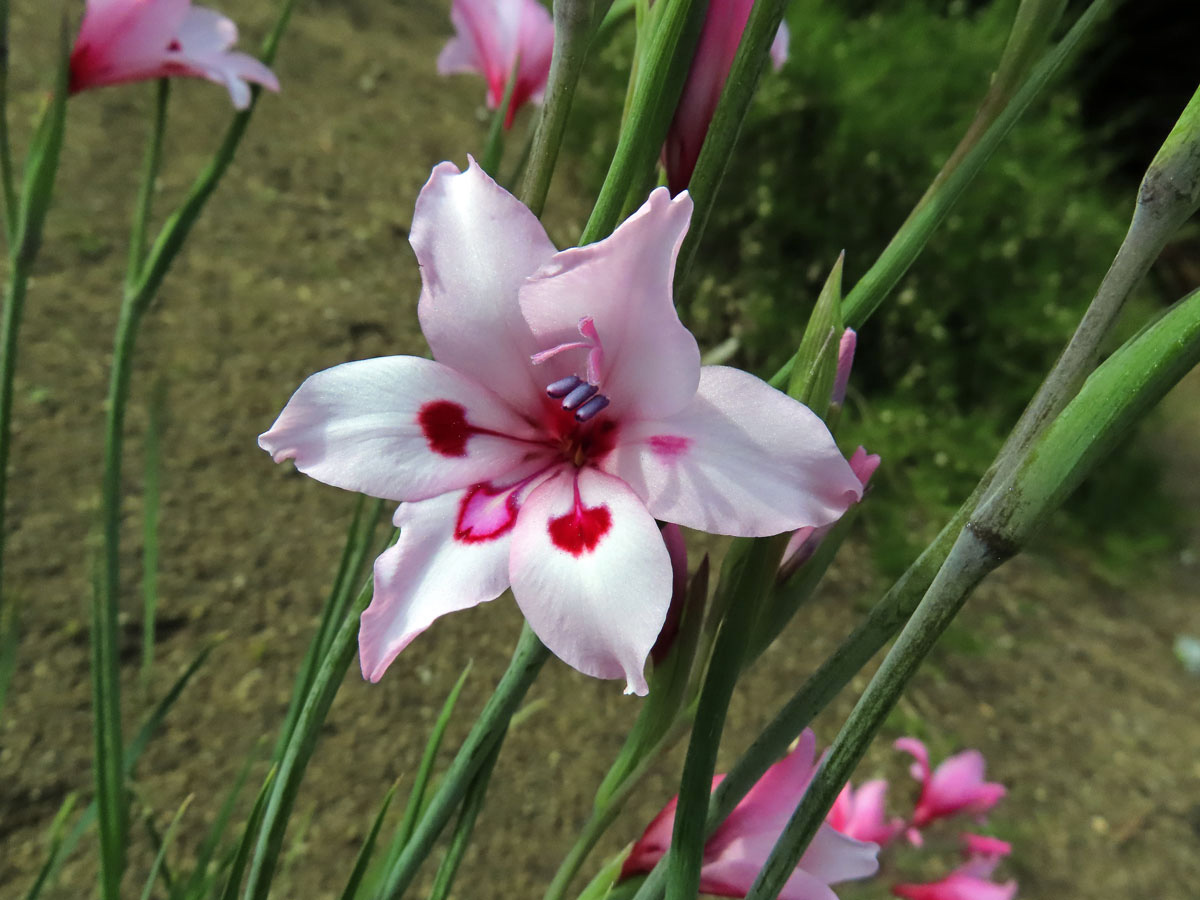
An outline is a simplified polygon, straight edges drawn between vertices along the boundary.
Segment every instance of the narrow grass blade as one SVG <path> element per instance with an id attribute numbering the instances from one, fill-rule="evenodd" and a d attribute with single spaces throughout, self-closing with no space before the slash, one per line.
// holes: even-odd
<path id="1" fill-rule="evenodd" d="M 211 652 L 212 646 L 203 649 L 181 675 L 142 723 L 138 731 L 127 746 L 125 756 L 126 776 L 131 773 L 141 754 L 184 689 Z M 47 885 L 52 883 L 62 862 L 70 855 L 91 826 L 96 822 L 98 809 L 94 799 L 84 811 L 64 839 L 52 844 L 47 861 L 42 870 Z"/>
<path id="2" fill-rule="evenodd" d="M 499 756 L 505 736 L 503 732 L 471 781 L 464 796 L 460 815 L 445 854 L 436 874 L 430 900 L 445 900 L 448 896 L 459 866 L 469 844 L 476 820 L 484 802 L 492 773 Z"/>
<path id="3" fill-rule="evenodd" d="M 4 712 L 8 689 L 15 671 L 20 632 L 18 616 L 15 605 L 0 606 L 0 724 L 4 723 Z"/>
<path id="4" fill-rule="evenodd" d="M 165 859 L 167 851 L 174 841 L 182 817 L 193 799 L 193 795 L 188 795 L 180 806 L 168 827 L 167 832 L 159 844 L 156 856 L 150 869 L 141 896 L 141 900 L 151 900 L 154 885 L 161 870 L 165 872 Z M 166 885 L 169 893 L 171 889 L 170 879 Z"/>
<path id="5" fill-rule="evenodd" d="M 382 825 L 394 797 L 398 784 L 396 782 L 387 792 L 372 825 L 360 849 L 350 876 L 341 895 L 341 900 L 355 900 L 360 885 L 366 873 Z"/>
<path id="6" fill-rule="evenodd" d="M 204 896 L 208 892 L 203 888 L 209 880 L 209 868 L 231 819 L 235 805 L 261 748 L 261 742 L 247 757 L 236 777 L 235 781 L 215 819 L 198 850 L 193 870 L 181 890 L 172 893 L 172 900 L 182 900 Z"/>
<path id="7" fill-rule="evenodd" d="M 350 614 L 344 617 L 319 667 L 296 720 L 289 740 L 278 763 L 278 773 L 268 799 L 244 891 L 245 900 L 261 900 L 267 896 L 275 872 L 284 835 L 307 764 L 310 759 L 329 709 L 355 654 L 359 614 L 364 610 L 372 595 L 372 586 L 369 580 L 361 590 Z"/>
<path id="8" fill-rule="evenodd" d="M 261 825 L 267 801 L 276 777 L 277 769 L 273 767 L 267 775 L 257 796 L 230 864 L 224 888 L 221 893 L 219 900 L 236 900 L 239 886 Z"/>
<path id="9" fill-rule="evenodd" d="M 70 848 L 63 848 L 69 837 L 64 839 L 63 832 L 78 797 L 73 793 L 67 796 L 52 822 L 49 831 L 49 847 L 47 858 L 34 882 L 25 896 L 25 900 L 37 900 L 45 888 L 52 883 L 62 862 L 70 852 Z"/>
<path id="10" fill-rule="evenodd" d="M 436 759 L 447 727 L 462 690 L 473 666 L 469 660 L 447 697 L 432 730 L 423 753 L 413 785 L 410 791 L 403 818 L 399 826 L 388 859 L 394 859 L 408 842 L 417 823 Z"/>

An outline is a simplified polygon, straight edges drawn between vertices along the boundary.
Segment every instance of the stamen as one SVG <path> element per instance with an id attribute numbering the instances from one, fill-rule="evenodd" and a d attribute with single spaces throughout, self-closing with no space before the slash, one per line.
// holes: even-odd
<path id="1" fill-rule="evenodd" d="M 574 410 L 586 401 L 589 401 L 599 391 L 597 386 L 586 382 L 582 382 L 563 398 L 562 408 L 566 410 Z"/>
<path id="2" fill-rule="evenodd" d="M 605 395 L 597 394 L 589 399 L 578 408 L 575 412 L 575 417 L 577 421 L 584 422 L 589 420 L 609 405 L 610 401 Z"/>
<path id="3" fill-rule="evenodd" d="M 546 387 L 546 392 L 548 396 L 556 399 L 564 397 L 570 393 L 584 382 L 577 376 L 571 375 L 554 382 Z"/>

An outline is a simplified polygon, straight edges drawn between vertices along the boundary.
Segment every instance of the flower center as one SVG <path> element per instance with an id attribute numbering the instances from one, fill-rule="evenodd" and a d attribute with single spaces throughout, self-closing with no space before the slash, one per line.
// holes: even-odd
<path id="1" fill-rule="evenodd" d="M 546 386 L 547 397 L 562 400 L 562 409 L 574 413 L 575 420 L 580 423 L 589 421 L 610 404 L 609 398 L 599 392 L 604 358 L 602 343 L 592 317 L 586 316 L 579 320 L 578 329 L 583 340 L 566 342 L 533 355 L 531 359 L 535 365 L 540 365 L 567 351 L 574 350 L 587 350 L 587 379 L 571 375 L 555 380 Z"/>

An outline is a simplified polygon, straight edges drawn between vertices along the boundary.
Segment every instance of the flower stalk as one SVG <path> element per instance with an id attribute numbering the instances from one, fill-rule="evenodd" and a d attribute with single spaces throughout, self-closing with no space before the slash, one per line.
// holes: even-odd
<path id="1" fill-rule="evenodd" d="M 527 169 L 520 193 L 521 199 L 539 218 L 543 210 L 567 123 L 572 102 L 593 35 L 597 0 L 553 0 L 554 48 L 542 110 L 537 125 Z"/>

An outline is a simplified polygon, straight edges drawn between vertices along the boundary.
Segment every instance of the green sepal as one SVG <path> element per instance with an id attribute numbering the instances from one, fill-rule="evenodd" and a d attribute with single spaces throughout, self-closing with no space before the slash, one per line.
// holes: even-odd
<path id="1" fill-rule="evenodd" d="M 817 299 L 796 355 L 796 364 L 792 369 L 787 389 L 788 394 L 811 408 L 824 419 L 835 380 L 840 340 L 845 327 L 841 311 L 843 253 L 837 259 Z"/>

